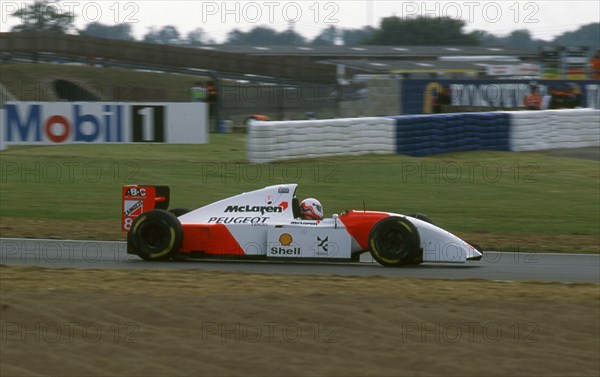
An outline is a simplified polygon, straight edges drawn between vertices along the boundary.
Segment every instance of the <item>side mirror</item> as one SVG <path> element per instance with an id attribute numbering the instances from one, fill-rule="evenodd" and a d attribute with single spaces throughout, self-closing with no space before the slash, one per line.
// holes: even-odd
<path id="1" fill-rule="evenodd" d="M 337 229 L 337 220 L 339 216 L 338 214 L 333 214 L 332 216 L 335 222 L 335 224 L 334 228 Z"/>

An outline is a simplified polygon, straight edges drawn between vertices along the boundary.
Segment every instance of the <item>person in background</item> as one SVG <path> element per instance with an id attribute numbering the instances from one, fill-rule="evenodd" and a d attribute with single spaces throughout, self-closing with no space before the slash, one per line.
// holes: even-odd
<path id="1" fill-rule="evenodd" d="M 208 81 L 206 84 L 206 94 L 207 96 L 206 101 L 209 105 L 209 121 L 211 132 L 214 132 L 218 130 L 218 110 L 217 106 L 218 102 L 218 90 L 215 81 Z"/>
<path id="2" fill-rule="evenodd" d="M 558 85 L 554 85 L 550 87 L 550 94 L 551 98 L 549 106 L 549 109 L 559 109 L 563 107 L 564 100 L 563 97 L 563 93 L 559 86 Z"/>
<path id="3" fill-rule="evenodd" d="M 206 84 L 207 102 L 211 104 L 216 104 L 218 95 L 217 93 L 217 89 L 215 83 L 212 81 L 210 81 Z"/>
<path id="4" fill-rule="evenodd" d="M 434 104 L 433 108 L 435 113 L 439 113 L 448 112 L 448 107 L 451 103 L 451 99 L 450 86 L 444 85 L 439 93 L 438 92 L 434 99 Z"/>
<path id="5" fill-rule="evenodd" d="M 542 97 L 539 92 L 538 86 L 535 84 L 530 84 L 530 93 L 524 98 L 523 103 L 527 110 L 540 110 L 541 108 L 543 98 Z"/>
<path id="6" fill-rule="evenodd" d="M 598 49 L 593 57 L 590 62 L 591 74 L 591 79 L 596 80 L 600 80 L 600 49 Z"/>
<path id="7" fill-rule="evenodd" d="M 578 86 L 574 83 L 567 83 L 563 91 L 564 97 L 564 108 L 573 108 L 577 107 L 581 105 L 581 94 Z"/>
<path id="8" fill-rule="evenodd" d="M 194 85 L 190 90 L 190 100 L 193 102 L 205 102 L 207 99 L 207 89 L 204 85 L 203 83 L 198 81 Z"/>

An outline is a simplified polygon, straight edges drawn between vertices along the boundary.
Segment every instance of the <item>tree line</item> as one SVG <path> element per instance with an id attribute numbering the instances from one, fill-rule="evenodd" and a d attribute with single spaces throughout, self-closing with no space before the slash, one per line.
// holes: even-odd
<path id="1" fill-rule="evenodd" d="M 292 28 L 281 32 L 265 26 L 258 26 L 248 31 L 236 29 L 229 32 L 223 45 L 265 45 L 324 46 L 343 45 L 347 46 L 366 45 L 413 45 L 418 46 L 439 45 L 484 46 L 489 47 L 498 46 L 535 51 L 544 46 L 588 46 L 593 50 L 600 49 L 600 23 L 594 23 L 583 26 L 572 32 L 566 32 L 549 42 L 533 38 L 528 30 L 516 30 L 505 36 L 497 36 L 488 32 L 479 30 L 468 33 L 464 31 L 465 21 L 448 18 L 433 18 L 423 17 L 408 19 L 393 16 L 382 19 L 379 28 L 368 26 L 352 29 L 329 26 L 311 40 L 298 33 Z M 86 36 L 122 40 L 135 40 L 131 24 L 106 25 L 101 23 L 90 23 L 80 30 L 74 28 L 74 15 L 62 13 L 53 7 L 48 7 L 49 0 L 41 0 L 33 3 L 17 12 L 12 16 L 19 17 L 22 23 L 14 27 L 11 31 L 36 31 L 60 33 L 75 33 Z M 199 27 L 183 35 L 173 24 L 164 26 L 149 28 L 142 38 L 143 42 L 161 44 L 198 46 L 216 43 L 204 29 Z"/>

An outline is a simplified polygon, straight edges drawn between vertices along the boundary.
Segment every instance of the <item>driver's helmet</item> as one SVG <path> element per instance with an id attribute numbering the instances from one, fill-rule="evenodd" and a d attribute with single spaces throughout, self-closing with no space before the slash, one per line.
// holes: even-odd
<path id="1" fill-rule="evenodd" d="M 310 220 L 322 220 L 324 215 L 323 210 L 321 203 L 317 200 L 313 198 L 307 198 L 302 201 L 300 205 L 300 214 L 303 219 Z"/>

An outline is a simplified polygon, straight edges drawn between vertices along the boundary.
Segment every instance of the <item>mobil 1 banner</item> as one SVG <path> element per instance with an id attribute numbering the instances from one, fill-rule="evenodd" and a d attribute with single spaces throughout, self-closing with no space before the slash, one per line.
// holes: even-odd
<path id="1" fill-rule="evenodd" d="M 208 142 L 208 114 L 207 105 L 203 103 L 133 103 L 111 102 L 7 102 L 1 114 L 1 139 L 5 145 L 32 144 L 114 143 L 159 143 L 182 144 L 203 144 Z"/>

